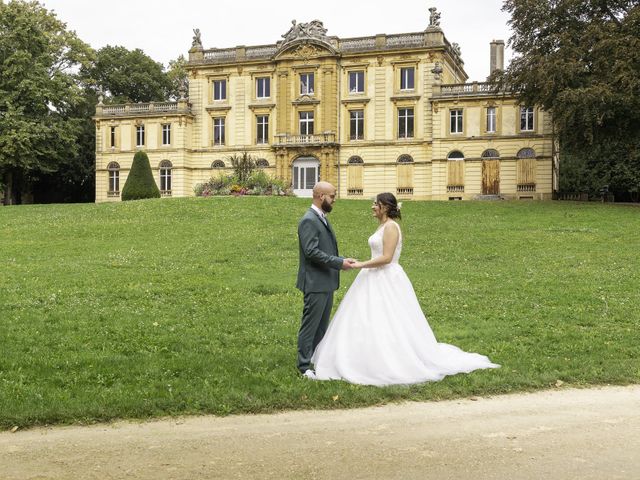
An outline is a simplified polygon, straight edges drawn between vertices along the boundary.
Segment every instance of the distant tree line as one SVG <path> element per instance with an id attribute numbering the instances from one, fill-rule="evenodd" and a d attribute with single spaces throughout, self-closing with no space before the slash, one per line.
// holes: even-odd
<path id="1" fill-rule="evenodd" d="M 95 200 L 95 126 L 92 119 L 99 94 L 103 94 L 105 103 L 159 101 L 177 98 L 180 85 L 186 78 L 184 56 L 172 61 L 167 69 L 138 49 L 132 51 L 120 46 L 106 46 L 96 51 L 84 42 L 51 12 L 36 1 L 13 0 L 7 3 L 0 3 L 0 199 L 7 204 L 39 202 L 85 202 Z"/>

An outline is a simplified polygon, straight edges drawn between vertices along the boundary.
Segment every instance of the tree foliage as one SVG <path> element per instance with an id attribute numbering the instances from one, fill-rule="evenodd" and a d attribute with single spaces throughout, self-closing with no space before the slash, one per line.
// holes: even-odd
<path id="1" fill-rule="evenodd" d="M 25 187 L 33 177 L 43 173 L 57 171 L 59 167 L 77 154 L 77 139 L 81 129 L 81 120 L 72 114 L 82 100 L 82 92 L 77 73 L 79 68 L 89 63 L 92 53 L 90 47 L 77 38 L 74 32 L 67 31 L 66 25 L 36 2 L 15 0 L 8 3 L 0 3 L 0 171 L 4 185 L 6 203 L 19 203 L 21 194 L 27 194 Z"/>
<path id="2" fill-rule="evenodd" d="M 500 80 L 520 94 L 523 103 L 539 105 L 552 113 L 563 151 L 571 157 L 571 169 L 577 177 L 570 181 L 592 191 L 608 183 L 614 191 L 640 192 L 640 2 L 636 0 L 506 0 L 503 9 L 511 14 L 510 24 L 514 32 L 509 42 L 516 55 Z"/>
<path id="3" fill-rule="evenodd" d="M 122 191 L 121 197 L 123 201 L 128 200 L 134 200 L 152 198 L 160 198 L 160 192 L 154 179 L 147 154 L 143 151 L 137 151 L 133 160 L 132 166 Z"/>
<path id="4" fill-rule="evenodd" d="M 95 62 L 83 69 L 82 74 L 86 82 L 96 90 L 102 89 L 107 102 L 140 102 L 165 101 L 169 96 L 172 90 L 172 82 L 164 71 L 163 64 L 156 62 L 139 49 L 129 50 L 121 46 L 106 46 L 96 51 Z"/>

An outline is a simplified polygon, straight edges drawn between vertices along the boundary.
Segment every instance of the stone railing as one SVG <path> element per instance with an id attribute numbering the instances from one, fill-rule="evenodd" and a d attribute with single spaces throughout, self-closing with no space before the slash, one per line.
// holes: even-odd
<path id="1" fill-rule="evenodd" d="M 454 96 L 477 95 L 494 95 L 496 92 L 496 88 L 495 84 L 487 82 L 471 82 L 473 83 L 455 84 L 444 84 L 440 86 L 440 93 L 433 96 L 447 97 Z"/>
<path id="2" fill-rule="evenodd" d="M 274 45 L 268 45 L 270 46 L 252 47 L 246 47 L 246 58 L 269 58 L 273 56 L 277 51 L 277 47 Z"/>
<path id="3" fill-rule="evenodd" d="M 336 136 L 334 132 L 326 132 L 319 134 L 302 135 L 280 134 L 275 134 L 275 145 L 279 146 L 286 145 L 294 146 L 295 145 L 314 145 L 331 144 L 336 143 Z"/>
<path id="4" fill-rule="evenodd" d="M 163 113 L 190 113 L 191 109 L 189 104 L 185 100 L 176 102 L 160 102 L 138 103 L 132 103 L 112 105 L 98 105 L 96 108 L 96 115 L 101 116 L 120 116 L 144 114 Z"/>
<path id="5" fill-rule="evenodd" d="M 386 41 L 387 47 L 411 47 L 422 46 L 424 43 L 424 34 L 401 34 L 399 35 L 388 35 Z"/>
<path id="6" fill-rule="evenodd" d="M 376 41 L 375 37 L 363 37 L 359 38 L 354 38 L 342 40 L 339 41 L 339 50 L 349 51 L 370 50 L 374 49 L 376 45 Z"/>
<path id="7" fill-rule="evenodd" d="M 207 60 L 213 61 L 236 60 L 236 51 L 235 47 L 230 49 L 218 50 L 210 50 L 204 52 L 204 59 Z"/>

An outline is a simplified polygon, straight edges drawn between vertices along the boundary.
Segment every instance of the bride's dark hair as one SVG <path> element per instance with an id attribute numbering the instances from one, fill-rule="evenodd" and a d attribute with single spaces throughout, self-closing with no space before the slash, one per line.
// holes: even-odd
<path id="1" fill-rule="evenodd" d="M 387 217 L 393 219 L 401 219 L 401 215 L 397 200 L 395 196 L 392 193 L 387 192 L 381 193 L 376 196 L 376 202 L 380 205 L 384 205 L 387 209 Z"/>

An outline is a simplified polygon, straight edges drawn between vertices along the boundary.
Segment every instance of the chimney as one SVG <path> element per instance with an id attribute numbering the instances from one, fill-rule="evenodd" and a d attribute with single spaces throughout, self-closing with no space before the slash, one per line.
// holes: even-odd
<path id="1" fill-rule="evenodd" d="M 490 75 L 496 70 L 504 70 L 504 48 L 505 42 L 502 40 L 493 40 L 490 44 Z"/>

